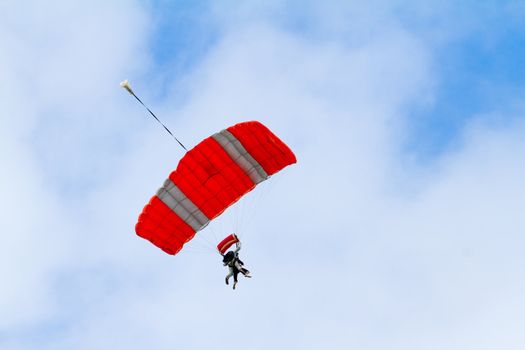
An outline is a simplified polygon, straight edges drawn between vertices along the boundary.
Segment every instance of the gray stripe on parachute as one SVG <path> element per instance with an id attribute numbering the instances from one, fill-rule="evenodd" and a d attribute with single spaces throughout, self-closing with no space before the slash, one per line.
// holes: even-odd
<path id="1" fill-rule="evenodd" d="M 237 138 L 232 133 L 227 130 L 222 130 L 221 132 L 217 133 L 212 136 L 222 147 L 234 161 L 246 174 L 256 184 L 266 180 L 269 176 L 262 167 L 248 152 Z"/>
<path id="2" fill-rule="evenodd" d="M 205 227 L 210 221 L 200 209 L 168 178 L 157 192 L 157 197 L 165 204 L 196 232 Z"/>

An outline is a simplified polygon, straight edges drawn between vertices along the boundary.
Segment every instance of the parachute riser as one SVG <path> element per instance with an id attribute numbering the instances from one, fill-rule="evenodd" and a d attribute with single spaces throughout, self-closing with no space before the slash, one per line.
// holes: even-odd
<path id="1" fill-rule="evenodd" d="M 141 100 L 133 91 L 130 86 L 128 81 L 124 79 L 124 81 L 120 83 L 120 86 L 125 89 L 142 105 L 157 122 L 163 126 L 163 127 L 175 140 L 187 153 L 187 149 L 173 134 L 159 119 Z"/>

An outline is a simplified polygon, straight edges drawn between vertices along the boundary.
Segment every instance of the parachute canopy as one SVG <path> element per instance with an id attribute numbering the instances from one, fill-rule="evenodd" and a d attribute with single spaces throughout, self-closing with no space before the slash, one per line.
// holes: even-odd
<path id="1" fill-rule="evenodd" d="M 239 241 L 238 237 L 234 234 L 230 234 L 230 235 L 223 239 L 217 246 L 217 248 L 220 254 L 223 255 L 231 246 Z"/>
<path id="2" fill-rule="evenodd" d="M 174 255 L 182 249 L 183 245 L 192 239 L 196 233 L 257 185 L 285 167 L 296 162 L 295 156 L 289 147 L 260 122 L 250 121 L 236 124 L 205 139 L 183 156 L 176 168 L 144 208 L 138 219 L 136 226 L 136 234 L 146 239 L 167 253 Z"/>

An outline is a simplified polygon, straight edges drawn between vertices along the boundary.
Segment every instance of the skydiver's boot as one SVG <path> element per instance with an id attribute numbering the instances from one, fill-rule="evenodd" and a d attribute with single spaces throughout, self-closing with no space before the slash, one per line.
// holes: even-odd
<path id="1" fill-rule="evenodd" d="M 235 281 L 233 285 L 233 289 L 235 290 L 236 289 L 237 281 Z"/>
<path id="2" fill-rule="evenodd" d="M 226 285 L 229 285 L 229 278 L 227 277 L 226 276 L 225 281 Z"/>

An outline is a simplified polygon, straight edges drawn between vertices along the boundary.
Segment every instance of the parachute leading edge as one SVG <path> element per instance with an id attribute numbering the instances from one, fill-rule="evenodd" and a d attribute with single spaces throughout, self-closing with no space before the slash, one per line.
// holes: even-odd
<path id="1" fill-rule="evenodd" d="M 136 227 L 136 234 L 148 240 L 167 253 L 174 255 L 182 249 L 183 245 L 192 239 L 196 233 L 257 185 L 285 167 L 296 162 L 296 158 L 290 148 L 260 122 L 250 121 L 237 124 L 207 138 L 185 154 L 176 168 L 145 207 L 139 217 Z"/>

